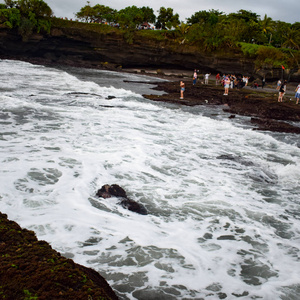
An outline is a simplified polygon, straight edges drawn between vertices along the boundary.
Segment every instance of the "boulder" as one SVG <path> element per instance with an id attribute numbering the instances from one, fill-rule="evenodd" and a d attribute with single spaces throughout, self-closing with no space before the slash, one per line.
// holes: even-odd
<path id="1" fill-rule="evenodd" d="M 120 201 L 119 203 L 122 207 L 134 212 L 139 213 L 137 214 L 147 215 L 147 211 L 145 207 L 141 204 L 133 200 L 128 198 L 126 193 L 124 189 L 118 185 L 117 184 L 113 184 L 111 185 L 105 184 L 97 191 L 96 196 L 100 197 L 105 198 L 117 197 Z"/>

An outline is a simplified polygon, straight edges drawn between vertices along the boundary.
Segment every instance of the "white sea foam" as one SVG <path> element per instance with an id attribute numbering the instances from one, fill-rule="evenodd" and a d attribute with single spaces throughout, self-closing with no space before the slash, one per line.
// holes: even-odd
<path id="1" fill-rule="evenodd" d="M 89 70 L 88 80 L 84 80 L 86 71 L 66 71 L 18 62 L 1 60 L 0 103 L 2 109 L 0 115 L 0 149 L 1 171 L 0 210 L 23 226 L 35 231 L 40 239 L 45 239 L 56 249 L 77 262 L 96 269 L 105 276 L 121 299 L 156 299 L 218 299 L 226 294 L 228 299 L 234 299 L 239 295 L 269 299 L 279 299 L 282 295 L 295 299 L 300 282 L 299 251 L 299 181 L 300 149 L 287 142 L 288 134 L 282 139 L 246 128 L 225 117 L 214 117 L 215 111 L 206 110 L 205 117 L 198 107 L 193 111 L 159 103 L 152 103 L 139 95 L 136 85 L 118 88 L 121 75 Z M 149 213 L 146 217 L 121 208 L 117 199 L 100 199 L 95 196 L 97 189 L 106 184 L 118 183 L 127 191 L 129 197 L 145 205 Z"/>

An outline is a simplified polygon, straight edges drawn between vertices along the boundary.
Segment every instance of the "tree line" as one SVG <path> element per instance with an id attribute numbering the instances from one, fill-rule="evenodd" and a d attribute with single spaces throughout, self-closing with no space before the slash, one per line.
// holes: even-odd
<path id="1" fill-rule="evenodd" d="M 257 68 L 263 68 L 267 66 L 280 67 L 284 64 L 287 67 L 295 71 L 299 69 L 300 55 L 300 22 L 292 24 L 281 21 L 275 21 L 266 15 L 262 18 L 256 13 L 242 9 L 234 13 L 226 14 L 218 10 L 200 11 L 196 12 L 184 22 L 180 22 L 178 14 L 173 12 L 172 8 L 161 7 L 158 11 L 157 17 L 151 7 L 144 7 L 130 6 L 118 11 L 107 6 L 98 4 L 92 7 L 89 2 L 76 13 L 76 17 L 80 20 L 86 22 L 101 22 L 104 20 L 109 23 L 117 24 L 123 29 L 132 30 L 136 30 L 140 24 L 146 22 L 154 24 L 157 29 L 161 29 L 166 38 L 177 40 L 181 44 L 195 45 L 206 52 L 221 51 L 225 49 L 239 49 L 247 56 L 256 58 Z"/>
<path id="2" fill-rule="evenodd" d="M 226 14 L 218 10 L 200 11 L 195 13 L 184 22 L 180 22 L 179 15 L 174 13 L 172 8 L 161 7 L 158 12 L 158 16 L 156 16 L 152 8 L 144 6 L 140 8 L 133 6 L 127 7 L 118 11 L 107 6 L 98 4 L 91 7 L 89 2 L 76 13 L 76 17 L 81 20 L 87 22 L 106 21 L 109 23 L 116 23 L 123 28 L 137 28 L 141 23 L 148 22 L 154 24 L 157 29 L 169 29 L 179 30 L 186 39 L 192 42 L 198 41 L 203 43 L 207 48 L 216 48 L 225 42 L 229 46 L 237 42 L 253 43 L 261 45 L 271 45 L 277 47 L 286 47 L 298 50 L 300 49 L 300 22 L 292 24 L 280 21 L 275 21 L 266 15 L 262 18 L 255 13 L 245 10 L 240 10 L 235 13 Z"/>

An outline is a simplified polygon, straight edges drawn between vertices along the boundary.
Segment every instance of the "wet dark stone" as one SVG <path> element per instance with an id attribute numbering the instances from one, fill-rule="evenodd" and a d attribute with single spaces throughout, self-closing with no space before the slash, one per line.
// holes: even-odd
<path id="1" fill-rule="evenodd" d="M 205 233 L 203 237 L 206 239 L 212 239 L 213 235 L 210 233 Z"/>
<path id="2" fill-rule="evenodd" d="M 225 293 L 218 293 L 219 300 L 220 299 L 226 299 L 227 298 L 227 294 Z"/>
<path id="3" fill-rule="evenodd" d="M 0 279 L 1 285 L 0 289 L 1 299 L 57 299 L 74 300 L 97 299 L 118 300 L 117 296 L 102 276 L 94 270 L 75 263 L 74 261 L 63 256 L 52 248 L 48 243 L 37 239 L 34 232 L 22 228 L 15 222 L 8 220 L 7 215 L 0 213 Z"/>
<path id="4" fill-rule="evenodd" d="M 113 96 L 110 95 L 105 98 L 108 100 L 110 100 L 115 98 L 117 97 Z"/>
<path id="5" fill-rule="evenodd" d="M 223 96 L 223 88 L 220 86 L 198 84 L 194 87 L 190 81 L 185 80 L 186 88 L 184 94 L 184 100 L 179 100 L 179 78 L 178 81 L 160 82 L 155 89 L 163 91 L 167 94 L 159 95 L 143 95 L 144 97 L 153 101 L 158 101 L 172 103 L 189 106 L 208 105 L 224 105 L 223 111 L 229 113 L 229 118 L 234 118 L 234 115 L 251 116 L 251 123 L 258 126 L 253 130 L 265 130 L 278 132 L 295 133 L 300 134 L 300 127 L 289 124 L 284 121 L 289 121 L 300 122 L 300 106 L 291 101 L 279 103 L 277 99 L 278 95 L 272 91 L 254 91 L 248 88 L 236 89 L 231 89 L 228 96 Z"/>
<path id="6" fill-rule="evenodd" d="M 231 235 L 223 235 L 225 236 L 221 236 L 216 239 L 218 240 L 235 240 L 235 236 Z"/>
<path id="7" fill-rule="evenodd" d="M 113 196 L 119 198 L 120 200 L 119 204 L 124 208 L 142 215 L 147 215 L 147 211 L 145 207 L 141 204 L 133 200 L 128 198 L 126 193 L 124 189 L 118 185 L 114 184 L 110 185 L 106 184 L 107 185 L 104 185 L 97 191 L 96 196 L 104 198 L 110 198 Z"/>
<path id="8" fill-rule="evenodd" d="M 241 294 L 233 293 L 231 294 L 234 295 L 236 297 L 244 297 L 249 295 L 249 292 L 245 291 Z"/>

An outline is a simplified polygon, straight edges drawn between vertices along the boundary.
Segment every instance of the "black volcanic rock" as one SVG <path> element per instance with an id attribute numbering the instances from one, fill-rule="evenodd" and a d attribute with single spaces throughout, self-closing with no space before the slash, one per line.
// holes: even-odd
<path id="1" fill-rule="evenodd" d="M 255 128 L 255 130 L 275 131 L 278 132 L 293 133 L 300 134 L 300 127 L 297 127 L 292 125 L 285 122 L 281 122 L 270 119 L 263 119 L 255 118 L 251 118 L 251 123 L 258 125 L 258 128 Z"/>
<path id="2" fill-rule="evenodd" d="M 94 270 L 75 263 L 73 260 L 62 257 L 60 253 L 52 249 L 50 245 L 46 242 L 37 240 L 34 232 L 22 228 L 15 222 L 8 220 L 5 214 L 0 213 L 0 289 L 1 299 L 9 299 L 13 300 L 22 299 L 32 299 L 81 300 L 94 299 L 117 300 L 118 298 L 106 281 L 99 273 Z"/>
<path id="3" fill-rule="evenodd" d="M 185 81 L 186 88 L 184 94 L 184 100 L 180 100 L 179 91 L 179 80 L 173 80 L 175 81 L 159 82 L 154 89 L 167 92 L 162 95 L 142 95 L 146 98 L 155 101 L 159 101 L 189 106 L 202 105 L 224 105 L 223 110 L 230 114 L 229 119 L 233 115 L 240 115 L 252 117 L 251 123 L 259 126 L 254 130 L 264 130 L 280 132 L 295 133 L 300 134 L 299 126 L 295 126 L 283 121 L 289 121 L 300 122 L 300 105 L 296 105 L 295 102 L 288 101 L 279 103 L 277 99 L 278 96 L 272 92 L 262 91 L 257 91 L 250 89 L 230 89 L 228 97 L 223 95 L 223 88 L 219 86 L 198 84 L 194 87 L 191 81 Z"/>
<path id="4" fill-rule="evenodd" d="M 110 198 L 114 196 L 115 197 L 119 198 L 120 202 L 119 203 L 122 207 L 134 212 L 139 213 L 137 214 L 147 215 L 147 211 L 145 207 L 141 204 L 133 200 L 128 198 L 124 189 L 118 185 L 114 184 L 110 185 L 106 184 L 107 185 L 104 185 L 97 191 L 96 196 L 104 198 Z"/>

